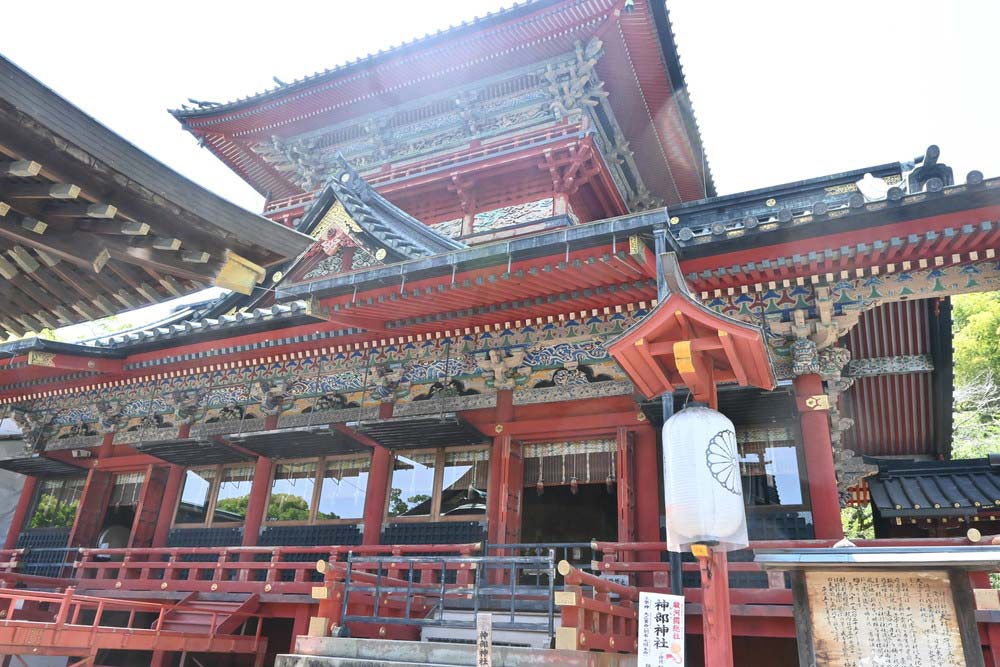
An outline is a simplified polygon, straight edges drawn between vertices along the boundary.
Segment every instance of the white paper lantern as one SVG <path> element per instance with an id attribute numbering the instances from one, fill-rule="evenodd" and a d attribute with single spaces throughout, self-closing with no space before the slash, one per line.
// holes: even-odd
<path id="1" fill-rule="evenodd" d="M 667 420 L 663 427 L 664 488 L 668 549 L 679 552 L 689 550 L 692 544 L 703 543 L 727 551 L 745 548 L 748 544 L 745 512 L 740 473 L 738 447 L 733 423 L 721 413 L 701 405 L 690 405 Z"/>

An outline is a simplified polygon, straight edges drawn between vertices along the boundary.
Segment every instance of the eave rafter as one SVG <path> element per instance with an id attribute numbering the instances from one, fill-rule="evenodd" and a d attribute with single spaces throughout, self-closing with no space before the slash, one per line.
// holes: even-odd
<path id="1" fill-rule="evenodd" d="M 218 284 L 245 292 L 263 278 L 263 269 L 221 247 L 194 247 L 170 234 L 172 227 L 156 227 L 123 211 L 116 203 L 101 200 L 40 160 L 0 143 L 0 279 L 9 285 L 0 298 L 0 327 L 17 336 L 113 314 L 192 291 L 205 285 Z"/>

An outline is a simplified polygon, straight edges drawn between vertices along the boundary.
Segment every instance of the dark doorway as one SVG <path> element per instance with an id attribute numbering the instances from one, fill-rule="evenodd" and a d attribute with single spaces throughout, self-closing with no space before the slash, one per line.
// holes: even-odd
<path id="1" fill-rule="evenodd" d="M 544 486 L 544 493 L 540 496 L 532 484 L 524 488 L 522 503 L 522 541 L 528 543 L 589 542 L 593 539 L 612 541 L 617 540 L 617 488 L 613 484 L 609 487 L 604 483 L 579 484 L 575 495 L 569 485 Z"/>

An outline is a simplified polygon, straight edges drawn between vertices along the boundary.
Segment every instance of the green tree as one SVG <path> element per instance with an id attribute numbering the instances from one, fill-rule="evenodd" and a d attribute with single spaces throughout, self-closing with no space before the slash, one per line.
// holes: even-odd
<path id="1" fill-rule="evenodd" d="M 1000 451 L 1000 291 L 956 296 L 952 298 L 953 310 L 953 337 L 955 378 L 954 405 L 953 458 L 978 458 Z"/>
<path id="2" fill-rule="evenodd" d="M 75 519 L 78 505 L 78 501 L 66 504 L 59 504 L 57 496 L 49 494 L 45 494 L 40 497 L 35 510 L 29 523 L 30 528 L 67 527 L 71 527 Z"/>
<path id="3" fill-rule="evenodd" d="M 392 488 L 390 492 L 389 507 L 389 516 L 399 516 L 403 515 L 412 508 L 430 499 L 432 496 L 425 494 L 416 494 L 404 500 L 401 495 L 403 490 L 397 488 Z"/>
<path id="4" fill-rule="evenodd" d="M 974 382 L 986 374 L 990 374 L 995 378 L 1000 377 L 1000 292 L 991 292 L 955 296 L 952 300 L 953 306 L 954 360 L 956 385 L 960 387 Z"/>
<path id="5" fill-rule="evenodd" d="M 240 517 L 245 517 L 246 515 L 249 502 L 249 494 L 243 496 L 221 499 L 216 502 L 216 510 L 225 512 Z"/>
<path id="6" fill-rule="evenodd" d="M 294 494 L 279 493 L 277 494 L 272 494 L 268 504 L 267 515 L 267 519 L 273 521 L 303 521 L 309 519 L 309 505 L 306 500 Z"/>

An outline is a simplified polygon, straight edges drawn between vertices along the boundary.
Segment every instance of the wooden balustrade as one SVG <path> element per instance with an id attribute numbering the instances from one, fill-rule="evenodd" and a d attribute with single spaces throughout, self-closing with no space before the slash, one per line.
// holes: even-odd
<path id="1" fill-rule="evenodd" d="M 584 572 L 563 559 L 558 566 L 558 572 L 564 577 L 565 589 L 556 593 L 555 604 L 561 608 L 561 626 L 556 633 L 556 648 L 578 650 L 633 653 L 637 652 L 637 608 L 639 591 L 636 587 L 620 585 L 610 580 Z M 583 590 L 583 586 L 591 588 L 589 594 Z M 617 600 L 612 599 L 611 595 L 617 595 Z"/>

